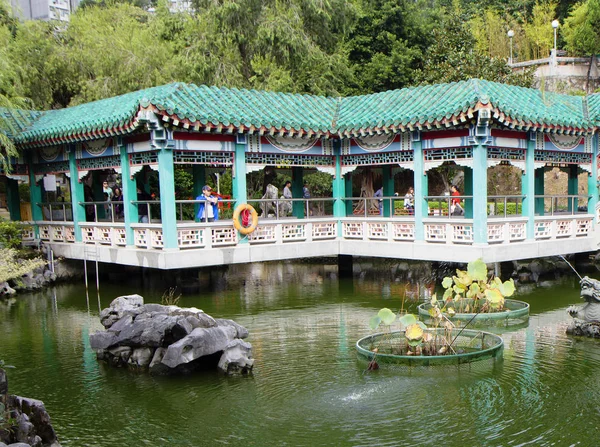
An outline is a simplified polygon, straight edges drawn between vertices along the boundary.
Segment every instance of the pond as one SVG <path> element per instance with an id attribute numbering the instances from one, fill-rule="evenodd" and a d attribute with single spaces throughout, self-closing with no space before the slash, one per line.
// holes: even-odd
<path id="1" fill-rule="evenodd" d="M 584 340 L 567 337 L 564 332 L 569 319 L 565 311 L 569 304 L 581 304 L 578 284 L 575 278 L 515 296 L 531 304 L 529 326 L 500 330 L 505 341 L 504 360 L 453 367 L 429 368 L 383 367 L 377 371 L 365 372 L 365 363 L 357 359 L 355 341 L 369 333 L 368 319 L 382 307 L 399 308 L 404 286 L 393 282 L 365 280 L 339 281 L 319 267 L 286 265 L 251 266 L 247 281 L 181 298 L 180 306 L 195 306 L 216 317 L 232 318 L 248 328 L 256 361 L 252 378 L 227 378 L 208 371 L 195 376 L 174 378 L 154 377 L 111 368 L 96 361 L 87 336 L 100 328 L 97 309 L 105 307 L 118 295 L 140 292 L 148 302 L 159 302 L 163 289 L 145 290 L 115 283 L 102 285 L 99 302 L 94 291 L 87 302 L 83 286 L 64 285 L 35 294 L 24 295 L 12 306 L 0 305 L 0 358 L 18 367 L 8 372 L 11 393 L 44 400 L 63 446 L 252 445 L 334 446 L 345 445 L 544 446 L 597 445 L 599 437 L 600 389 L 600 340 Z"/>

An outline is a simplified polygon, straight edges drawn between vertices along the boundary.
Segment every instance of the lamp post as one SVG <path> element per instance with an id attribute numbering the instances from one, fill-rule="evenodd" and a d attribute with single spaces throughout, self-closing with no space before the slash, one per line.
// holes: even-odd
<path id="1" fill-rule="evenodd" d="M 509 64 L 512 65 L 513 61 L 513 42 L 514 32 L 511 28 L 511 30 L 509 30 L 507 34 L 510 40 L 510 53 Z"/>
<path id="2" fill-rule="evenodd" d="M 557 30 L 559 26 L 559 21 L 557 20 L 553 20 L 552 22 L 552 26 L 554 30 L 554 46 L 553 50 L 556 57 L 557 43 Z"/>

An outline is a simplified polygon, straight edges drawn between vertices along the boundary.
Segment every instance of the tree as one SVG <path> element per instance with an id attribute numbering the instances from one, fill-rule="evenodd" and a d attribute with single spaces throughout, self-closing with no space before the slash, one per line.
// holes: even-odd
<path id="1" fill-rule="evenodd" d="M 590 57 L 590 64 L 588 69 L 586 85 L 586 91 L 589 91 L 589 85 L 591 68 L 596 54 L 600 53 L 600 29 L 597 24 L 600 23 L 600 0 L 588 0 L 587 2 L 578 4 L 564 23 L 563 32 L 567 50 L 574 55 L 584 55 Z"/>
<path id="2" fill-rule="evenodd" d="M 425 55 L 423 67 L 417 74 L 417 81 L 426 84 L 453 82 L 474 78 L 478 78 L 496 82 L 531 87 L 533 80 L 531 72 L 513 73 L 505 60 L 497 57 L 492 57 L 479 53 L 476 49 L 476 40 L 470 28 L 468 19 L 456 5 L 453 9 L 446 12 L 440 26 L 433 31 L 434 42 L 428 49 Z"/>
<path id="3" fill-rule="evenodd" d="M 404 0 L 358 0 L 357 4 L 359 13 L 353 29 L 345 45 L 349 60 L 354 72 L 356 84 L 347 90 L 354 94 L 364 94 L 406 87 L 414 82 L 414 70 L 421 65 L 423 52 L 430 43 L 430 33 L 437 10 L 426 7 L 424 1 L 411 2 Z"/>
<path id="4" fill-rule="evenodd" d="M 556 13 L 557 3 L 553 1 L 537 3 L 533 6 L 532 14 L 532 22 L 524 24 L 525 34 L 531 45 L 534 59 L 546 58 L 550 54 L 550 50 L 553 46 L 553 30 L 551 23 L 556 17 Z"/>

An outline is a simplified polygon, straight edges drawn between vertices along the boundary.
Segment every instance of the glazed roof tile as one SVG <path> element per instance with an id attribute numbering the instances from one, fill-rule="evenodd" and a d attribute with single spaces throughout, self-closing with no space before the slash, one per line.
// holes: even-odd
<path id="1" fill-rule="evenodd" d="M 223 127 L 236 130 L 256 129 L 268 132 L 298 132 L 331 135 L 356 135 L 368 132 L 385 132 L 416 128 L 439 128 L 450 127 L 473 117 L 473 113 L 482 108 L 491 109 L 496 122 L 513 128 L 568 132 L 592 132 L 600 122 L 600 94 L 581 97 L 559 94 L 474 79 L 453 83 L 413 87 L 367 95 L 341 98 L 251 90 L 222 88 L 180 83 L 175 83 L 147 89 L 64 109 L 45 111 L 0 110 L 0 117 L 6 124 L 6 132 L 20 145 L 50 144 L 63 141 L 77 141 L 132 132 L 144 118 L 139 113 L 141 109 L 149 109 L 177 125 L 199 128 Z"/>

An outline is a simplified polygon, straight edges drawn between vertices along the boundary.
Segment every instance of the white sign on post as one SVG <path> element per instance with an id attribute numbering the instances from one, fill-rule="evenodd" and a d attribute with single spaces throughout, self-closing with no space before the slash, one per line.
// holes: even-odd
<path id="1" fill-rule="evenodd" d="M 48 174 L 44 176 L 43 180 L 44 190 L 48 192 L 56 192 L 57 188 L 56 181 L 56 175 L 52 174 Z"/>

